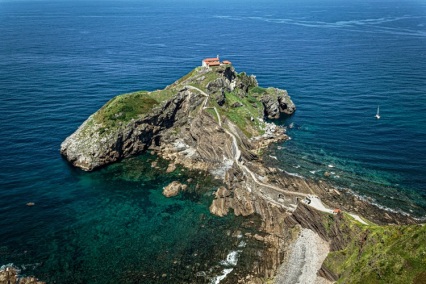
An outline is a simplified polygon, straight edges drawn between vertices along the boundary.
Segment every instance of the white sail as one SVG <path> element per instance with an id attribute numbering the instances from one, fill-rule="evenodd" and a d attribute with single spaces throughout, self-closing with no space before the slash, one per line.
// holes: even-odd
<path id="1" fill-rule="evenodd" d="M 380 119 L 379 107 L 378 105 L 376 116 L 375 114 L 376 119 Z"/>

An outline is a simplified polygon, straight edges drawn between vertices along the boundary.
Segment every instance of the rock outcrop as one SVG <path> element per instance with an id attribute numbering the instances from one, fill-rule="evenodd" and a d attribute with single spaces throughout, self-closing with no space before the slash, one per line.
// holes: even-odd
<path id="1" fill-rule="evenodd" d="M 20 270 L 12 265 L 5 265 L 0 267 L 0 284 L 45 284 L 45 282 L 39 281 L 37 278 L 33 277 L 25 277 L 20 275 Z"/>
<path id="2" fill-rule="evenodd" d="M 186 190 L 187 189 L 187 185 L 185 184 L 181 184 L 181 183 L 177 181 L 173 181 L 173 182 L 166 186 L 163 190 L 163 195 L 167 197 L 172 197 L 177 195 L 182 191 Z"/>
<path id="3" fill-rule="evenodd" d="M 61 153 L 70 162 L 75 166 L 87 171 L 90 171 L 100 167 L 143 152 L 147 150 L 152 144 L 158 143 L 159 136 L 161 132 L 174 126 L 178 120 L 182 124 L 187 118 L 187 113 L 202 103 L 202 97 L 193 96 L 190 91 L 183 89 L 178 92 L 172 99 L 168 100 L 159 107 L 154 108 L 152 111 L 138 119 L 133 119 L 129 122 L 125 124 L 124 123 L 109 131 L 102 132 L 103 125 L 95 123 L 92 115 L 80 126 L 78 130 L 66 139 L 61 145 Z"/>
<path id="4" fill-rule="evenodd" d="M 264 108 L 265 116 L 271 119 L 275 119 L 279 118 L 281 113 L 284 113 L 288 115 L 293 113 L 296 109 L 295 105 L 290 99 L 287 92 L 283 90 L 273 88 L 269 88 L 272 90 L 270 92 L 262 97 L 262 101 Z M 271 95 L 271 93 L 275 95 Z"/>
<path id="5" fill-rule="evenodd" d="M 344 217 L 342 213 L 332 215 L 321 212 L 303 203 L 299 203 L 297 209 L 289 216 L 285 219 L 285 223 L 291 227 L 295 225 L 299 225 L 303 228 L 309 229 L 315 232 L 323 239 L 329 242 L 331 251 L 335 251 L 343 249 L 348 243 L 350 239 L 350 231 L 343 219 Z"/>

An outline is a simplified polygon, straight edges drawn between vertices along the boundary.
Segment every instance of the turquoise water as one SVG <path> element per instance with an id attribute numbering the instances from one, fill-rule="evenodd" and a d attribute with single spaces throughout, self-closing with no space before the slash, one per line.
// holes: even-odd
<path id="1" fill-rule="evenodd" d="M 198 193 L 192 191 L 172 199 L 162 198 L 162 187 L 175 179 L 185 180 L 199 173 L 177 172 L 168 176 L 150 168 L 150 155 L 127 161 L 93 173 L 85 173 L 70 167 L 59 155 L 59 144 L 89 116 L 115 95 L 136 90 L 152 90 L 164 88 L 200 64 L 202 58 L 218 55 L 232 61 L 237 70 L 255 74 L 261 86 L 273 86 L 287 89 L 298 107 L 295 116 L 277 123 L 294 127 L 288 130 L 292 140 L 273 149 L 271 155 L 278 157 L 278 167 L 307 177 L 322 178 L 325 171 L 334 171 L 330 179 L 342 187 L 349 187 L 385 206 L 421 217 L 426 215 L 426 188 L 424 182 L 426 163 L 426 5 L 421 1 L 265 1 L 257 3 L 236 0 L 208 2 L 180 1 L 4 1 L 0 2 L 0 189 L 0 264 L 13 263 L 28 273 L 56 283 L 103 283 L 114 282 L 133 283 L 142 276 L 145 283 L 183 283 L 192 281 L 198 271 L 218 275 L 225 266 L 219 264 L 241 241 L 228 233 L 244 227 L 245 218 L 218 218 L 208 214 L 211 192 L 217 185 L 214 181 L 206 181 Z M 243 252 L 238 262 L 244 265 L 251 261 Z M 380 104 L 382 119 L 373 119 Z M 226 279 L 234 279 L 238 267 Z M 34 207 L 24 206 L 28 202 L 36 202 Z"/>
<path id="2" fill-rule="evenodd" d="M 0 259 L 5 263 L 13 262 L 26 273 L 35 273 L 40 278 L 49 282 L 68 283 L 180 283 L 191 283 L 196 279 L 197 283 L 208 283 L 216 276 L 221 275 L 224 268 L 234 268 L 220 264 L 231 251 L 238 251 L 238 245 L 243 241 L 247 244 L 244 249 L 250 249 L 250 241 L 241 235 L 252 230 L 246 228 L 250 219 L 232 217 L 220 218 L 210 215 L 208 208 L 212 200 L 212 193 L 220 183 L 198 173 L 188 172 L 180 168 L 171 174 L 164 175 L 168 163 L 160 160 L 159 169 L 151 168 L 151 163 L 157 158 L 148 154 L 141 157 L 130 159 L 88 175 L 70 168 L 68 184 L 72 183 L 74 188 L 63 193 L 63 187 L 54 188 L 58 193 L 49 193 L 50 198 L 37 198 L 35 207 L 27 207 L 21 203 L 15 213 L 21 217 L 18 225 L 15 218 L 2 223 L 2 242 Z M 188 184 L 189 177 L 193 179 L 187 191 L 174 198 L 164 198 L 161 188 L 175 179 Z M 250 255 L 245 260 L 250 264 Z M 46 221 L 47 211 L 51 211 Z"/>

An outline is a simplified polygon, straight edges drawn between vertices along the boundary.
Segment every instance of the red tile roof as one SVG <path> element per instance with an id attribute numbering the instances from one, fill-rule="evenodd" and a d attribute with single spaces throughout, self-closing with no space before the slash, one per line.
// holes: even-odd
<path id="1" fill-rule="evenodd" d="M 217 58 L 207 58 L 203 60 L 203 61 L 207 63 L 207 62 L 214 61 L 219 61 L 219 59 Z"/>
<path id="2" fill-rule="evenodd" d="M 218 61 L 209 61 L 211 62 L 207 62 L 206 61 L 207 65 L 212 66 L 219 66 L 220 64 L 220 62 Z"/>

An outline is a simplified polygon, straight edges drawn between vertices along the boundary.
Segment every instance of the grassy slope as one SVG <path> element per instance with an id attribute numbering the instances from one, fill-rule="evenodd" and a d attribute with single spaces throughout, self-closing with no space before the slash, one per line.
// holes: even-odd
<path id="1" fill-rule="evenodd" d="M 419 225 L 395 226 L 381 226 L 373 225 L 365 226 L 360 224 L 348 216 L 344 216 L 345 224 L 350 230 L 350 237 L 349 242 L 345 249 L 339 251 L 331 252 L 324 262 L 324 266 L 340 277 L 337 283 L 426 283 L 426 227 Z"/>
<path id="2" fill-rule="evenodd" d="M 98 125 L 101 133 L 112 130 L 133 119 L 141 118 L 155 107 L 160 105 L 164 101 L 169 99 L 186 85 L 191 85 L 207 92 L 206 87 L 208 83 L 217 79 L 219 75 L 215 70 L 205 73 L 201 71 L 200 67 L 197 67 L 165 89 L 152 92 L 142 91 L 120 95 L 115 97 L 109 101 L 99 110 L 93 116 L 93 120 L 87 125 L 89 127 L 94 124 Z M 208 106 L 217 108 L 223 120 L 227 118 L 237 125 L 248 137 L 256 136 L 263 134 L 264 123 L 259 121 L 258 118 L 263 118 L 263 106 L 260 100 L 261 94 L 266 93 L 273 94 L 272 88 L 265 89 L 265 88 L 251 86 L 248 94 L 244 95 L 238 94 L 237 91 L 226 93 L 226 104 L 220 107 L 211 96 Z M 237 78 L 242 81 L 249 82 L 249 77 L 244 73 L 240 73 Z M 244 106 L 238 107 L 231 107 L 236 102 L 240 103 Z M 207 110 L 211 115 L 216 118 L 215 113 L 211 110 Z"/>
<path id="3" fill-rule="evenodd" d="M 263 107 L 262 103 L 252 96 L 250 94 L 246 97 L 241 97 L 232 92 L 225 93 L 226 101 L 223 106 L 218 106 L 217 103 L 211 100 L 209 103 L 217 108 L 221 116 L 229 119 L 242 130 L 244 134 L 248 137 L 259 135 L 263 133 L 263 124 L 256 118 L 263 118 Z M 235 103 L 240 103 L 244 106 L 238 107 L 231 107 Z M 253 121 L 251 120 L 253 117 Z"/>

